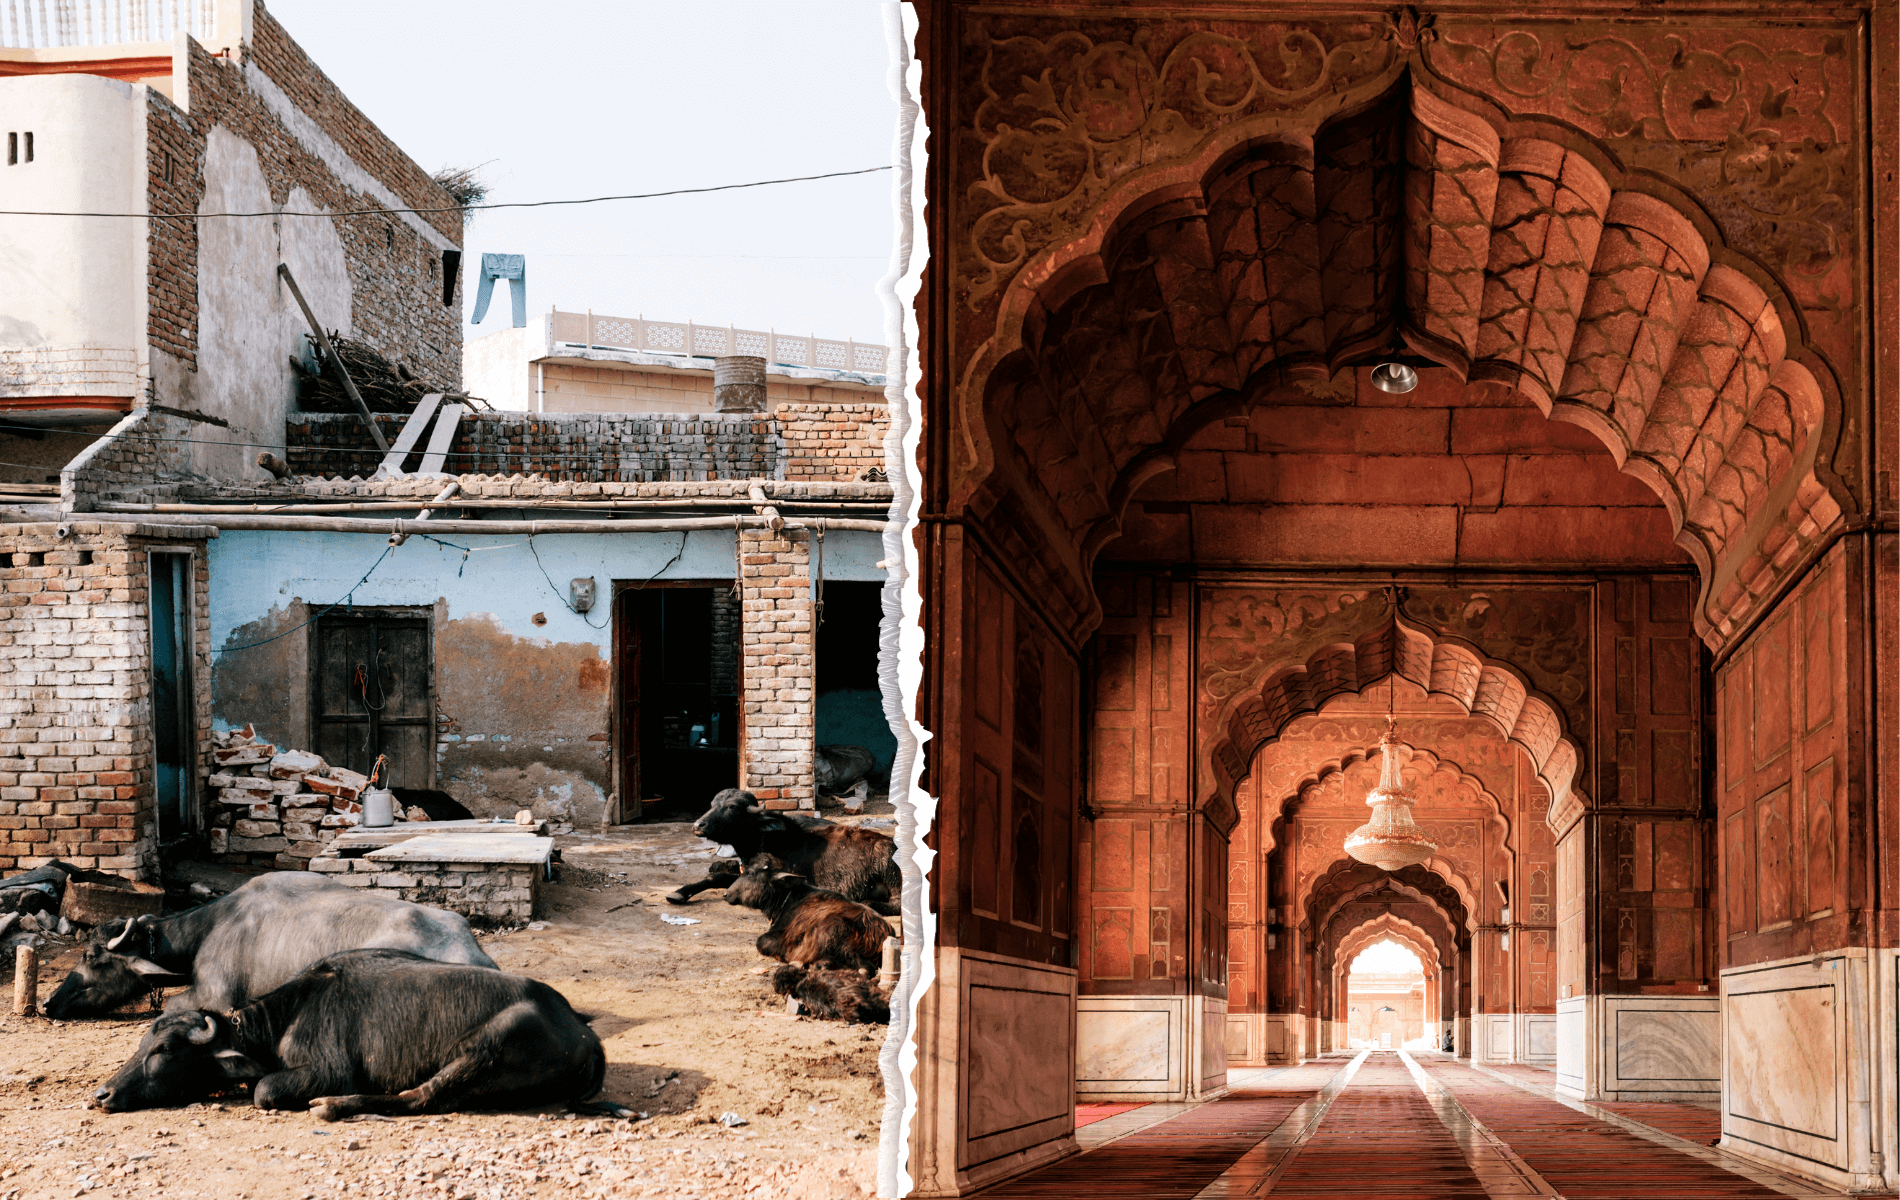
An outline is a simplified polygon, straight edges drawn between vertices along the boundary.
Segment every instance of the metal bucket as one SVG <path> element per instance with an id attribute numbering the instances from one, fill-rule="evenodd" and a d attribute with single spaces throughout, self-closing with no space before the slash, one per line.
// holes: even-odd
<path id="1" fill-rule="evenodd" d="M 361 825 L 365 827 L 386 827 L 394 824 L 393 799 L 392 794 L 388 789 L 372 788 L 361 792 L 362 817 Z"/>

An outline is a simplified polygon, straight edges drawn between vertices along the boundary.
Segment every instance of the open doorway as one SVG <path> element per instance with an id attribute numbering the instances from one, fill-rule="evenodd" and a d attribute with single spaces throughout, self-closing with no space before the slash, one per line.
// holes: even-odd
<path id="1" fill-rule="evenodd" d="M 707 810 L 714 793 L 738 783 L 740 653 L 740 603 L 729 584 L 624 586 L 617 594 L 615 654 L 620 702 L 617 726 L 621 820 L 691 820 Z"/>
<path id="2" fill-rule="evenodd" d="M 856 745 L 868 750 L 877 764 L 869 777 L 872 794 L 886 793 L 897 744 L 884 711 L 878 676 L 879 635 L 882 618 L 882 585 L 875 582 L 830 581 L 825 584 L 821 622 L 817 630 L 815 673 L 815 741 L 817 745 Z"/>
<path id="3" fill-rule="evenodd" d="M 1426 983 L 1422 964 L 1414 951 L 1388 938 L 1369 946 L 1354 958 L 1348 974 L 1348 1045 L 1350 1049 L 1430 1049 L 1425 1028 Z"/>

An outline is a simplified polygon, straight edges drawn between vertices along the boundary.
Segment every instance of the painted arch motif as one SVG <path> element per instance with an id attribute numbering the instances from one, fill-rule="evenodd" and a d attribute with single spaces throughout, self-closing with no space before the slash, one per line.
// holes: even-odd
<path id="1" fill-rule="evenodd" d="M 1466 110 L 1420 84 L 1402 65 L 1342 94 L 1220 127 L 1181 159 L 1130 172 L 1102 190 L 1084 236 L 1053 244 L 1016 271 L 1001 295 L 997 331 L 965 375 L 967 498 L 980 511 L 1029 502 L 1045 519 L 1013 512 L 1019 535 L 1083 579 L 1140 484 L 1173 466 L 1177 452 L 1203 426 L 1270 400 L 1275 389 L 1328 379 L 1343 366 L 1396 352 L 1443 366 L 1476 386 L 1585 427 L 1660 498 L 1705 584 L 1697 625 L 1717 645 L 1744 608 L 1773 585 L 1788 560 L 1840 518 L 1846 493 L 1830 490 L 1815 467 L 1820 442 L 1837 432 L 1836 403 L 1790 339 L 1782 314 L 1796 310 L 1716 252 L 1685 199 L 1617 185 L 1593 156 Z M 1069 586 L 1082 626 L 1093 625 L 1092 603 Z"/>

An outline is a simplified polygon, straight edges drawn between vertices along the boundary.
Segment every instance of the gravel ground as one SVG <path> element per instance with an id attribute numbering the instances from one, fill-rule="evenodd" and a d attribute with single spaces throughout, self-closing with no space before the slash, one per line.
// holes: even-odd
<path id="1" fill-rule="evenodd" d="M 663 903 L 664 893 L 701 874 L 713 850 L 682 824 L 655 824 L 558 838 L 565 859 L 530 928 L 482 935 L 484 947 L 504 969 L 546 980 L 593 1020 L 609 1056 L 606 1096 L 649 1115 L 642 1121 L 574 1120 L 559 1112 L 480 1113 L 323 1123 L 306 1114 L 273 1114 L 254 1109 L 240 1095 L 182 1109 L 107 1115 L 84 1107 L 85 1100 L 134 1050 L 150 1014 L 71 1023 L 9 1017 L 0 1021 L 0 1112 L 9 1136 L 0 1143 L 0 1200 L 77 1197 L 202 1197 L 220 1200 L 404 1198 L 504 1200 L 533 1197 L 787 1197 L 791 1200 L 858 1200 L 875 1194 L 875 1151 L 884 1101 L 876 1059 L 886 1030 L 787 1017 L 752 943 L 766 921 L 708 891 L 684 908 Z M 77 951 L 53 943 L 43 950 L 42 996 L 55 986 Z M 663 923 L 661 913 L 697 919 L 693 926 Z M 744 1124 L 721 1124 L 728 1112 Z"/>

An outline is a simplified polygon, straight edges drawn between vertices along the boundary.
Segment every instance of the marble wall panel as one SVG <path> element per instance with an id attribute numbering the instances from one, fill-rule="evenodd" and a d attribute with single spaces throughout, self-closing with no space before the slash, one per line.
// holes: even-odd
<path id="1" fill-rule="evenodd" d="M 959 1165 L 963 1169 L 1069 1135 L 1073 1130 L 1075 1018 L 1075 977 L 1073 972 L 1018 963 L 964 951 L 957 966 L 962 1055 L 959 1106 L 962 1114 Z"/>
<path id="2" fill-rule="evenodd" d="M 1866 1093 L 1852 1081 L 1868 1069 L 1861 1024 L 1849 1019 L 1865 1002 L 1865 954 L 1777 961 L 1722 973 L 1723 1065 L 1723 1145 L 1838 1185 L 1852 1181 L 1832 1173 L 1851 1171 L 1855 1157 L 1864 1157 L 1863 1113 L 1855 1113 Z"/>
<path id="3" fill-rule="evenodd" d="M 1198 1009 L 1199 1028 L 1195 1095 L 1203 1097 L 1215 1094 L 1225 1089 L 1227 1074 L 1226 1034 L 1228 1017 L 1226 1001 L 1216 997 L 1197 996 L 1192 998 L 1194 1007 Z"/>
<path id="4" fill-rule="evenodd" d="M 1601 1093 L 1605 1099 L 1626 1100 L 1688 1098 L 1715 1100 L 1721 1080 L 1721 1000 L 1715 996 L 1607 996 L 1602 998 L 1603 1074 Z"/>
<path id="5" fill-rule="evenodd" d="M 1556 1071 L 1558 1091 L 1575 1098 L 1593 1098 L 1594 1089 L 1589 1062 L 1590 996 L 1573 996 L 1558 1000 L 1556 1017 Z"/>
<path id="6" fill-rule="evenodd" d="M 1076 1020 L 1077 1047 L 1075 1085 L 1078 1096 L 1092 1100 L 1122 1097 L 1153 1100 L 1186 1097 L 1188 1081 L 1187 1059 L 1188 1047 L 1187 997 L 1084 996 L 1077 1000 Z"/>
<path id="7" fill-rule="evenodd" d="M 1525 1014 L 1520 1018 L 1523 1040 L 1519 1053 L 1520 1061 L 1538 1064 L 1554 1064 L 1556 1057 L 1557 1021 L 1554 1014 Z"/>

